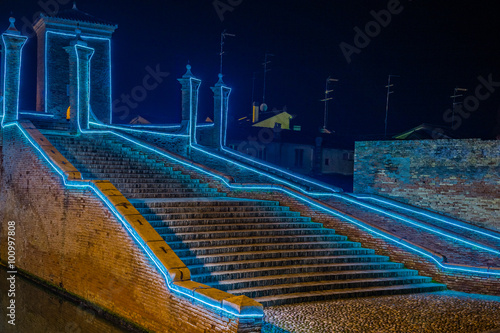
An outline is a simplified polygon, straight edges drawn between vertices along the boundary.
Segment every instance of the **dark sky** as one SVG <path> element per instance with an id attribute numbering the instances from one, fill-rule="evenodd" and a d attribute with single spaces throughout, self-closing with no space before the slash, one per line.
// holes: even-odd
<path id="1" fill-rule="evenodd" d="M 451 125 L 443 120 L 443 115 L 451 106 L 451 96 L 455 87 L 467 88 L 472 101 L 481 76 L 500 82 L 500 25 L 494 1 L 433 1 L 413 0 L 389 1 L 333 0 L 304 1 L 218 0 L 232 9 L 224 12 L 222 21 L 212 0 L 128 1 L 79 0 L 78 9 L 119 24 L 113 38 L 113 99 L 129 93 L 147 74 L 145 67 L 158 67 L 171 75 L 142 102 L 123 122 L 138 114 L 154 122 L 177 122 L 180 117 L 180 92 L 177 80 L 184 72 L 188 60 L 193 67 L 193 73 L 202 80 L 200 110 L 202 119 L 213 114 L 211 86 L 218 80 L 220 35 L 224 29 L 237 36 L 226 39 L 224 68 L 225 82 L 233 88 L 230 105 L 231 116 L 235 119 L 250 114 L 252 98 L 252 77 L 255 72 L 255 101 L 262 102 L 263 63 L 265 51 L 274 54 L 268 75 L 266 101 L 271 109 L 287 106 L 288 112 L 297 115 L 297 122 L 307 128 L 319 128 L 323 123 L 323 105 L 319 100 L 323 98 L 325 79 L 329 76 L 339 79 L 330 105 L 330 119 L 328 127 L 340 135 L 353 135 L 359 138 L 383 134 L 386 96 L 387 74 L 396 74 L 402 77 L 394 79 L 394 93 L 391 97 L 388 132 L 394 134 L 425 122 L 443 126 Z M 492 87 L 499 90 L 480 103 L 456 131 L 459 136 L 491 138 L 499 131 L 500 87 Z M 379 12 L 394 5 L 390 22 L 373 33 L 370 39 L 348 63 L 339 46 L 343 42 L 354 46 L 355 26 L 363 30 L 374 20 L 371 11 Z M 25 49 L 23 73 L 23 97 L 21 108 L 34 108 L 36 39 L 32 38 Z M 21 17 L 31 20 L 34 13 L 43 10 L 37 1 L 13 0 L 0 0 L 0 29 L 7 29 L 10 10 L 18 20 L 18 28 L 22 27 Z M 41 0 L 40 3 L 67 3 L 62 9 L 72 6 L 68 0 Z"/>

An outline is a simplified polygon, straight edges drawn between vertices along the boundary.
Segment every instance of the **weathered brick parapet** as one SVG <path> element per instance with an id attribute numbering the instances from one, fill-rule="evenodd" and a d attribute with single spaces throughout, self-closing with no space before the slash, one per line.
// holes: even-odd
<path id="1" fill-rule="evenodd" d="M 500 230 L 500 197 L 497 192 L 500 185 L 500 141 L 486 141 L 475 139 L 467 140 L 426 140 L 404 141 L 356 142 L 354 181 L 354 192 L 375 194 L 400 200 L 404 202 L 470 222 L 489 229 Z"/>
<path id="2" fill-rule="evenodd" d="M 19 268 L 36 276 L 112 313 L 153 331 L 164 332 L 259 332 L 262 324 L 262 317 L 245 318 L 240 316 L 262 314 L 262 305 L 246 297 L 232 295 L 191 281 L 189 270 L 149 224 L 112 184 L 106 181 L 82 181 L 80 174 L 30 123 L 22 123 L 18 126 L 12 126 L 2 129 L 5 144 L 2 155 L 5 172 L 1 174 L 3 187 L 0 193 L 0 215 L 2 244 L 6 236 L 5 221 L 16 220 L 18 236 L 25 241 L 18 243 L 17 260 Z M 0 258 L 5 262 L 6 250 L 3 246 L 0 251 Z M 55 165 L 60 171 L 54 172 Z"/>

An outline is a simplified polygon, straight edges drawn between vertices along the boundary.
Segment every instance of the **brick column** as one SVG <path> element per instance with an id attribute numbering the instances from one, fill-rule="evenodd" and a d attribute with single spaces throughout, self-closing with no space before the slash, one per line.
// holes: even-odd
<path id="1" fill-rule="evenodd" d="M 188 133 L 190 137 L 190 143 L 196 143 L 196 128 L 197 122 L 198 100 L 198 94 L 199 88 L 201 84 L 201 80 L 194 77 L 191 71 L 191 65 L 186 65 L 187 71 L 182 78 L 177 80 L 181 83 L 182 99 L 182 121 L 183 129 L 186 125 L 188 128 Z"/>
<path id="2" fill-rule="evenodd" d="M 222 79 L 222 74 L 219 74 L 219 80 L 214 87 L 211 88 L 214 94 L 214 126 L 212 140 L 212 144 L 214 148 L 218 148 L 226 145 L 227 120 L 228 108 L 229 96 L 231 92 L 231 88 L 226 86 Z"/>
<path id="3" fill-rule="evenodd" d="M 71 131 L 78 133 L 89 128 L 89 124 L 90 82 L 90 60 L 94 53 L 94 49 L 87 46 L 87 43 L 81 39 L 81 32 L 78 28 L 76 31 L 77 35 L 75 40 L 71 42 L 70 46 L 64 48 L 69 55 L 69 69 L 70 83 L 69 87 L 70 99 L 70 124 Z"/>
<path id="4" fill-rule="evenodd" d="M 11 17 L 9 20 L 10 21 L 10 25 L 6 32 L 2 33 L 2 38 L 4 49 L 3 62 L 4 60 L 3 98 L 2 103 L 3 115 L 2 124 L 19 120 L 18 119 L 20 78 L 22 50 L 28 38 L 22 35 L 14 26 L 15 19 Z"/>

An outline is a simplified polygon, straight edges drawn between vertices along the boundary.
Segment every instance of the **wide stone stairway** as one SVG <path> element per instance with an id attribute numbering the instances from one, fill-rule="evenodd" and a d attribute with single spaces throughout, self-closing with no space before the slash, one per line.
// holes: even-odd
<path id="1" fill-rule="evenodd" d="M 388 257 L 376 255 L 374 250 L 361 247 L 360 243 L 353 242 L 318 223 L 272 201 L 230 198 L 187 174 L 172 160 L 147 153 L 136 147 L 109 135 L 71 137 L 67 136 L 47 135 L 52 144 L 80 171 L 85 179 L 109 179 L 152 225 L 191 270 L 193 280 L 238 295 L 244 294 L 260 302 L 265 306 L 337 298 L 436 291 L 446 289 L 444 285 L 432 283 L 430 278 L 419 276 L 417 271 L 404 268 L 402 264 L 390 262 Z"/>

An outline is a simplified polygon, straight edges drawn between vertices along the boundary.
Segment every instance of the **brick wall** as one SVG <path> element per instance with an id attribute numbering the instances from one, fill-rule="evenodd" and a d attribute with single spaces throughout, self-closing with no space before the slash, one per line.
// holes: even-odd
<path id="1" fill-rule="evenodd" d="M 244 322 L 172 293 L 167 288 L 162 276 L 113 215 L 93 193 L 88 190 L 69 189 L 64 187 L 61 179 L 26 141 L 14 126 L 2 129 L 4 137 L 0 200 L 0 243 L 5 245 L 7 221 L 16 221 L 16 259 L 19 269 L 30 272 L 47 283 L 63 289 L 120 317 L 125 318 L 151 331 L 182 332 L 255 332 L 260 330 L 261 322 Z M 0 259 L 6 263 L 6 246 L 0 246 Z"/>
<path id="2" fill-rule="evenodd" d="M 486 141 L 472 139 L 468 140 L 433 140 L 409 141 L 356 142 L 354 192 L 376 194 L 388 197 L 464 220 L 485 228 L 500 230 L 500 145 L 500 141 Z"/>

